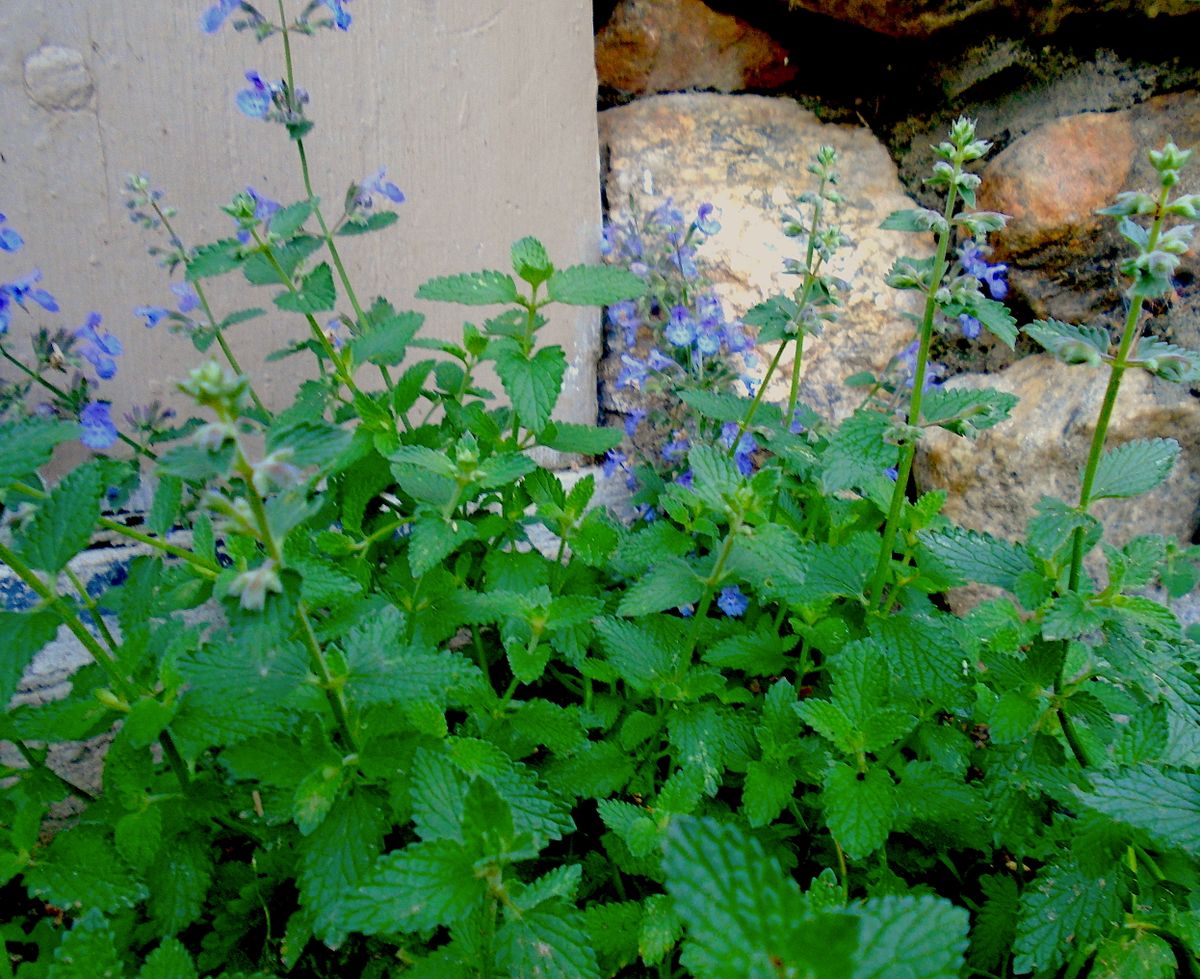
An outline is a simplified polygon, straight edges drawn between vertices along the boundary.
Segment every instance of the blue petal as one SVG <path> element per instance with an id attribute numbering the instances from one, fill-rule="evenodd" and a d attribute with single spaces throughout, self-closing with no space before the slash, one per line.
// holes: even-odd
<path id="1" fill-rule="evenodd" d="M 239 110 L 248 117 L 263 119 L 268 115 L 271 105 L 270 93 L 251 89 L 247 89 L 237 92 L 236 103 Z"/>
<path id="2" fill-rule="evenodd" d="M 23 246 L 24 242 L 20 234 L 13 229 L 9 228 L 4 228 L 0 230 L 0 250 L 8 252 L 16 252 Z"/>

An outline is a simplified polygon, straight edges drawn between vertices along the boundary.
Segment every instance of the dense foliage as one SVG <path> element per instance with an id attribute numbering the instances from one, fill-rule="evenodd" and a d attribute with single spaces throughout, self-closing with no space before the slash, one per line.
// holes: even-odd
<path id="1" fill-rule="evenodd" d="M 147 180 L 132 181 L 134 220 L 168 234 L 163 265 L 184 274 L 187 309 L 142 308 L 149 325 L 169 319 L 204 351 L 216 343 L 234 366 L 201 365 L 184 385 L 204 419 L 141 439 L 132 462 L 98 456 L 51 485 L 39 475 L 57 443 L 97 432 L 64 417 L 10 417 L 0 429 L 4 561 L 37 598 L 30 608 L 0 613 L 0 698 L 8 702 L 30 660 L 65 625 L 92 655 L 63 700 L 9 709 L 0 724 L 27 764 L 6 771 L 0 815 L 5 917 L 0 973 L 25 979 L 111 976 L 525 976 L 878 977 L 1195 975 L 1200 942 L 1200 647 L 1144 588 L 1159 581 L 1174 595 L 1195 585 L 1195 552 L 1157 536 L 1109 547 L 1089 504 L 1144 493 L 1168 475 L 1179 446 L 1155 437 L 1104 450 L 1104 432 L 1126 368 L 1193 382 L 1197 357 L 1142 335 L 1144 299 L 1166 293 L 1199 198 L 1172 194 L 1187 154 L 1170 145 L 1155 157 L 1157 193 L 1123 195 L 1112 209 L 1133 247 L 1127 326 L 1116 345 L 1099 329 L 1043 320 L 1024 329 L 1054 356 L 1112 376 L 1077 501 L 1044 499 L 1020 542 L 961 529 L 939 515 L 945 495 L 906 493 L 921 430 L 938 425 L 965 437 L 1006 420 L 1011 396 L 927 385 L 935 329 L 987 330 L 1010 345 L 1018 334 L 981 243 L 1003 217 L 971 210 L 984 143 L 960 120 L 930 181 L 945 193 L 945 211 L 900 211 L 886 226 L 935 237 L 934 256 L 897 262 L 890 284 L 922 292 L 926 309 L 905 372 L 863 379 L 864 407 L 836 426 L 792 398 L 784 407 L 708 384 L 681 394 L 693 418 L 684 470 L 642 484 L 643 518 L 629 526 L 590 505 L 593 477 L 569 483 L 530 458 L 533 447 L 602 456 L 623 432 L 554 421 L 567 359 L 537 336 L 557 304 L 611 306 L 644 300 L 653 277 L 613 266 L 557 268 L 533 237 L 512 246 L 512 267 L 432 279 L 419 297 L 488 309 L 455 343 L 420 336 L 421 316 L 357 299 L 336 249 L 338 236 L 382 229 L 396 219 L 371 198 L 404 199 L 382 174 L 354 184 L 332 226 L 312 192 L 284 207 L 247 190 L 227 207 L 237 233 L 201 247 L 185 247 Z M 844 238 L 828 220 L 837 202 L 836 156 L 822 149 L 791 229 L 806 252 L 793 266 L 801 285 L 750 312 L 770 373 L 817 328 L 834 329 L 841 283 L 826 266 Z M 282 412 L 268 412 L 236 365 L 224 333 L 262 309 L 215 317 L 204 284 L 238 274 L 308 326 L 308 338 L 283 354 L 311 353 L 320 368 Z M 245 2 L 214 5 L 204 27 L 238 26 L 287 43 L 288 77 L 273 84 L 254 74 L 238 101 L 243 113 L 285 126 L 304 157 L 305 101 L 291 76 L 291 35 L 351 25 L 343 3 L 311 3 L 290 24 L 280 2 L 278 23 Z M 100 526 L 142 543 L 120 583 L 91 596 L 69 566 Z M 47 766 L 48 745 L 114 731 L 99 797 Z M 144 471 L 158 486 L 140 531 L 110 517 Z M 992 595 L 960 618 L 939 597 L 970 582 Z M 68 794 L 86 803 L 49 837 L 42 824 Z M 86 412 L 91 395 L 55 405 L 60 416 Z M 500 381 L 500 399 L 476 377 L 485 363 Z"/>

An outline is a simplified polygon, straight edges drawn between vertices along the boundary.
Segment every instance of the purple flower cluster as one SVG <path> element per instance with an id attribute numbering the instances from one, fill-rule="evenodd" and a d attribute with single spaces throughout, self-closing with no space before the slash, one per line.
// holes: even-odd
<path id="1" fill-rule="evenodd" d="M 719 442 L 725 449 L 734 448 L 734 458 L 735 464 L 740 474 L 744 476 L 750 476 L 755 472 L 754 454 L 759 448 L 757 440 L 752 433 L 744 432 L 738 439 L 739 424 L 735 422 L 727 422 L 723 425 Z M 738 440 L 735 448 L 734 439 Z"/>
<path id="2" fill-rule="evenodd" d="M 199 307 L 200 301 L 193 287 L 187 282 L 171 284 L 170 288 L 177 298 L 178 316 L 166 307 L 145 305 L 135 308 L 134 314 L 145 319 L 145 326 L 149 329 L 156 327 L 163 319 L 170 318 L 183 321 L 187 320 L 187 314 Z"/>
<path id="3" fill-rule="evenodd" d="M 35 269 L 17 279 L 0 285 L 0 338 L 9 332 L 14 306 L 28 312 L 30 302 L 49 312 L 58 312 L 60 308 L 55 297 L 39 285 L 42 278 L 41 270 Z M 92 363 L 101 379 L 112 378 L 116 372 L 115 357 L 124 352 L 120 341 L 100 328 L 101 316 L 94 311 L 73 336 L 82 342 L 78 352 Z M 81 409 L 79 419 L 82 429 L 81 442 L 92 449 L 105 449 L 118 439 L 118 432 L 110 417 L 110 404 L 104 401 L 91 401 Z M 0 251 L 15 253 L 24 246 L 24 238 L 14 229 L 2 226 L 7 222 L 6 216 L 0 212 Z"/>
<path id="4" fill-rule="evenodd" d="M 1005 277 L 1008 266 L 1002 263 L 990 264 L 984 259 L 984 246 L 972 238 L 958 249 L 959 262 L 964 273 L 977 279 L 981 286 L 985 286 L 993 299 L 1002 301 L 1008 294 L 1008 285 Z M 979 337 L 981 330 L 981 322 L 975 317 L 963 312 L 959 317 L 961 328 L 964 336 L 973 340 Z"/>

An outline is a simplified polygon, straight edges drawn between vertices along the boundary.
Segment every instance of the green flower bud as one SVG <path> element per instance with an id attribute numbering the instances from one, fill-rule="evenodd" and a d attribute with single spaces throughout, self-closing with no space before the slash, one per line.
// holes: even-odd
<path id="1" fill-rule="evenodd" d="M 257 568 L 238 575 L 229 586 L 229 593 L 239 598 L 239 604 L 245 611 L 261 611 L 264 607 L 268 593 L 282 594 L 283 586 L 274 561 L 269 559 Z"/>
<path id="2" fill-rule="evenodd" d="M 238 375 L 214 361 L 210 361 L 191 371 L 187 380 L 178 385 L 180 390 L 196 399 L 199 404 L 215 408 L 222 408 L 235 414 L 245 401 L 248 391 L 248 380 L 243 376 Z"/>

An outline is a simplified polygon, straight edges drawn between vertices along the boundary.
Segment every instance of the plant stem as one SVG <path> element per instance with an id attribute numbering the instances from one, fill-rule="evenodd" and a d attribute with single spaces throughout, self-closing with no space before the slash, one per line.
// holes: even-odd
<path id="1" fill-rule="evenodd" d="M 39 373 L 31 369 L 23 362 L 11 354 L 4 345 L 0 342 L 0 355 L 16 367 L 36 383 L 52 393 L 67 404 L 71 404 L 73 400 L 72 395 L 47 380 Z M 118 438 L 138 453 L 152 460 L 156 460 L 159 456 L 153 451 L 118 431 Z"/>
<path id="2" fill-rule="evenodd" d="M 117 656 L 120 643 L 116 641 L 104 620 L 97 602 L 88 592 L 86 586 L 76 573 L 69 566 L 63 570 L 68 579 L 76 590 L 80 599 L 90 614 L 97 630 L 110 650 Z"/>
<path id="3" fill-rule="evenodd" d="M 1116 356 L 1112 363 L 1109 378 L 1090 446 L 1081 486 L 1078 510 L 1085 515 L 1091 502 L 1091 495 L 1098 466 L 1103 452 L 1107 431 L 1115 405 L 1121 380 L 1127 365 L 1128 354 L 1141 332 L 1140 317 L 1145 297 L 1139 295 L 1132 298 Z M 1077 527 L 1073 533 L 1071 563 L 1068 584 L 1069 591 L 1077 591 L 1082 570 L 1085 528 Z M 1161 192 L 1146 247 L 1147 252 L 1155 250 L 1162 228 L 1170 188 L 1165 186 Z"/>
<path id="4" fill-rule="evenodd" d="M 699 637 L 700 623 L 707 615 L 715 595 L 716 586 L 721 580 L 725 565 L 732 550 L 732 546 L 741 526 L 741 514 L 734 514 L 729 531 L 725 538 L 712 571 L 706 581 L 704 594 L 693 615 L 692 623 L 689 630 L 686 650 L 684 654 L 684 661 L 690 663 Z"/>
<path id="5" fill-rule="evenodd" d="M 919 335 L 919 342 L 907 422 L 914 429 L 920 426 L 922 399 L 937 304 L 935 295 L 947 269 L 947 258 L 952 232 L 952 220 L 957 199 L 957 178 L 961 171 L 961 162 L 956 159 L 943 215 L 947 229 L 938 236 L 935 260 L 927 292 Z M 880 552 L 871 584 L 869 608 L 878 610 L 882 608 L 884 590 L 896 535 L 907 492 L 907 487 L 917 448 L 917 441 L 914 437 L 903 445 L 894 489 L 884 529 Z"/>
<path id="6" fill-rule="evenodd" d="M 12 742 L 16 749 L 31 767 L 45 771 L 64 787 L 70 794 L 87 803 L 95 802 L 99 798 L 87 790 L 75 784 L 53 769 L 50 765 L 38 759 L 31 749 L 22 741 L 18 739 Z"/>

